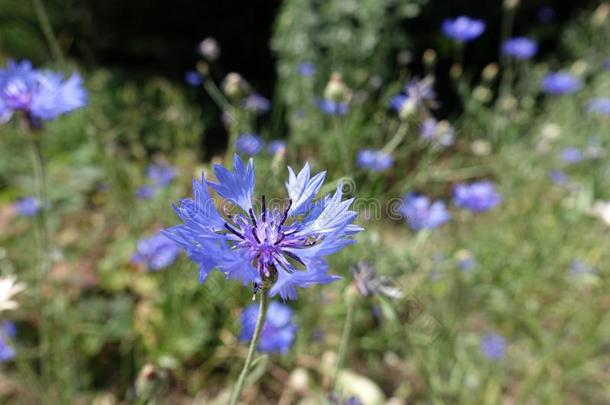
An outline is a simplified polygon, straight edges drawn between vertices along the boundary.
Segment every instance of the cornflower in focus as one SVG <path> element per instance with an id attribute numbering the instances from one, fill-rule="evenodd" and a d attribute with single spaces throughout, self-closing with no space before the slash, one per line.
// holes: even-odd
<path id="1" fill-rule="evenodd" d="M 454 202 L 458 207 L 465 208 L 475 213 L 487 211 L 501 203 L 502 197 L 497 191 L 494 184 L 488 181 L 479 181 L 469 184 L 458 184 L 454 189 Z"/>
<path id="2" fill-rule="evenodd" d="M 428 197 L 413 193 L 406 195 L 403 199 L 403 204 L 399 210 L 413 231 L 418 231 L 424 229 L 433 229 L 445 223 L 451 219 L 451 215 L 446 208 L 445 203 L 439 200 L 434 202 L 430 201 Z"/>
<path id="3" fill-rule="evenodd" d="M 74 74 L 65 80 L 62 74 L 49 71 L 34 69 L 30 61 L 23 61 L 19 63 L 9 60 L 7 67 L 0 70 L 0 122 L 8 122 L 14 113 L 23 112 L 32 125 L 39 126 L 41 121 L 50 120 L 84 106 L 87 101 L 87 95 L 80 75 Z"/>
<path id="4" fill-rule="evenodd" d="M 297 330 L 297 326 L 292 321 L 293 313 L 291 309 L 286 305 L 273 301 L 268 308 L 257 349 L 262 352 L 273 352 L 286 353 L 293 344 Z M 242 330 L 241 328 L 240 341 L 250 341 L 253 336 L 260 308 L 257 304 L 251 304 L 243 310 L 241 318 Z"/>
<path id="5" fill-rule="evenodd" d="M 328 266 L 325 257 L 341 250 L 353 242 L 352 236 L 363 229 L 353 224 L 357 214 L 349 209 L 354 199 L 342 200 L 342 183 L 338 185 L 335 193 L 316 200 L 316 196 L 325 178 L 325 172 L 311 176 L 308 164 L 296 175 L 290 167 L 286 187 L 289 199 L 283 208 L 278 205 L 268 206 L 264 194 L 257 210 L 254 204 L 255 171 L 252 159 L 245 165 L 237 154 L 234 158 L 233 173 L 218 164 L 213 167 L 218 183 L 205 180 L 193 181 L 194 199 L 183 199 L 173 208 L 184 223 L 165 230 L 166 235 L 187 251 L 190 258 L 200 265 L 200 281 L 203 282 L 212 270 L 217 269 L 228 278 L 240 281 L 244 284 L 253 283 L 256 292 L 263 282 L 271 284 L 270 295 L 278 294 L 284 299 L 296 299 L 296 288 L 331 282 L 339 278 L 328 274 Z M 216 208 L 208 190 L 208 185 L 235 207 L 229 214 L 225 203 L 221 214 Z"/>

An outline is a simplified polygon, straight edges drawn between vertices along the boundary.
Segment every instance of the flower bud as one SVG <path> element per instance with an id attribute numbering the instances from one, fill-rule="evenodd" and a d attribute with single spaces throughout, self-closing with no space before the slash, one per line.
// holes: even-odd
<path id="1" fill-rule="evenodd" d="M 437 54 L 435 50 L 431 49 L 427 49 L 423 54 L 423 62 L 426 67 L 431 68 L 435 66 L 437 59 Z"/>
<path id="2" fill-rule="evenodd" d="M 334 72 L 331 76 L 329 81 L 325 88 L 324 93 L 325 99 L 335 101 L 342 101 L 344 102 L 348 100 L 350 91 L 343 81 L 340 73 Z"/>
<path id="3" fill-rule="evenodd" d="M 239 101 L 244 97 L 250 92 L 250 88 L 249 84 L 244 80 L 240 74 L 234 72 L 230 72 L 226 77 L 222 85 L 222 88 L 225 94 L 231 99 L 235 101 Z"/>
<path id="4" fill-rule="evenodd" d="M 199 53 L 208 61 L 213 62 L 217 60 L 220 54 L 220 48 L 218 43 L 213 37 L 209 37 L 200 42 L 198 49 Z"/>
<path id="5" fill-rule="evenodd" d="M 499 66 L 495 63 L 491 63 L 486 66 L 485 67 L 482 72 L 482 79 L 487 82 L 491 82 L 492 81 L 496 78 L 499 71 Z"/>

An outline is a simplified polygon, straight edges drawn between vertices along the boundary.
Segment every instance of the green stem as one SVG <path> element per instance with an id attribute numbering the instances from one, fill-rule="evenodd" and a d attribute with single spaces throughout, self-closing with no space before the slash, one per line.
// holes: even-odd
<path id="1" fill-rule="evenodd" d="M 339 375 L 344 363 L 346 355 L 352 328 L 355 303 L 355 299 L 347 299 L 347 310 L 340 343 L 338 351 L 335 373 L 333 381 L 333 390 L 336 389 L 336 385 L 338 380 Z"/>
<path id="2" fill-rule="evenodd" d="M 236 383 L 235 383 L 229 404 L 232 405 L 236 405 L 244 386 L 245 380 L 247 376 L 258 344 L 265 320 L 269 301 L 268 292 L 270 288 L 269 284 L 265 282 L 260 293 L 261 295 L 258 317 L 254 332 L 243 368 Z"/>
<path id="3" fill-rule="evenodd" d="M 65 66 L 65 60 L 58 41 L 53 32 L 52 27 L 42 0 L 32 0 L 33 7 L 37 16 L 41 29 L 47 41 L 54 58 L 61 66 Z"/>
<path id="4" fill-rule="evenodd" d="M 408 131 L 409 126 L 407 121 L 403 121 L 400 125 L 398 129 L 395 134 L 389 142 L 383 147 L 382 152 L 385 154 L 389 154 L 393 152 L 400 144 L 406 135 Z"/>

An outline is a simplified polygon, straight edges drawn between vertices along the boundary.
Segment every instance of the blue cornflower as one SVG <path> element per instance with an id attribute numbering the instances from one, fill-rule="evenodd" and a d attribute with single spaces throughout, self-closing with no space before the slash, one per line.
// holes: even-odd
<path id="1" fill-rule="evenodd" d="M 157 191 L 157 187 L 150 185 L 143 185 L 136 189 L 135 193 L 134 194 L 136 198 L 141 199 L 150 199 L 154 197 Z"/>
<path id="2" fill-rule="evenodd" d="M 455 19 L 448 19 L 444 20 L 441 27 L 444 34 L 450 38 L 460 42 L 469 42 L 480 36 L 485 30 L 486 26 L 484 21 L 471 18 L 467 16 L 460 16 Z"/>
<path id="3" fill-rule="evenodd" d="M 549 175 L 550 180 L 555 184 L 561 186 L 567 186 L 570 182 L 569 176 L 563 171 L 561 170 L 555 169 L 550 172 Z"/>
<path id="4" fill-rule="evenodd" d="M 357 157 L 357 162 L 358 166 L 365 169 L 369 169 L 374 172 L 381 172 L 385 171 L 389 169 L 393 166 L 394 159 L 391 155 L 386 153 L 381 150 L 363 149 L 358 152 Z"/>
<path id="5" fill-rule="evenodd" d="M 532 58 L 536 54 L 538 50 L 538 46 L 536 42 L 528 38 L 524 37 L 516 37 L 508 40 L 503 43 L 502 48 L 502 52 L 507 55 L 515 58 L 523 60 Z"/>
<path id="6" fill-rule="evenodd" d="M 255 212 L 253 202 L 255 179 L 253 159 L 246 166 L 236 154 L 232 172 L 219 165 L 213 166 L 218 183 L 205 180 L 193 181 L 194 199 L 181 199 L 174 208 L 184 223 L 165 230 L 165 234 L 186 250 L 190 258 L 200 265 L 200 282 L 204 281 L 211 270 L 218 269 L 228 278 L 258 285 L 263 281 L 277 278 L 270 291 L 271 296 L 278 294 L 285 299 L 296 299 L 296 288 L 331 282 L 339 278 L 329 274 L 325 256 L 336 253 L 353 242 L 352 236 L 363 229 L 353 224 L 357 214 L 349 209 L 353 199 L 342 201 L 342 183 L 338 184 L 336 193 L 314 200 L 325 178 L 325 171 L 312 177 L 307 163 L 297 176 L 290 167 L 286 186 L 289 198 L 288 204 L 282 210 L 277 204 L 268 207 L 263 194 L 259 214 Z M 208 191 L 208 184 L 221 196 L 236 206 L 234 212 L 223 217 L 215 207 L 214 202 Z M 223 212 L 227 212 L 226 203 Z"/>
<path id="7" fill-rule="evenodd" d="M 147 177 L 154 185 L 159 186 L 166 186 L 170 184 L 176 176 L 176 169 L 171 166 L 163 164 L 150 164 L 147 168 Z"/>
<path id="8" fill-rule="evenodd" d="M 137 244 L 137 249 L 132 258 L 132 263 L 145 263 L 149 270 L 156 271 L 169 266 L 175 262 L 181 251 L 180 247 L 162 233 L 159 232 L 150 237 L 139 240 Z"/>
<path id="9" fill-rule="evenodd" d="M 316 68 L 314 64 L 310 62 L 303 62 L 297 66 L 297 70 L 298 74 L 304 77 L 308 77 L 313 76 L 316 72 Z"/>
<path id="10" fill-rule="evenodd" d="M 25 197 L 18 200 L 14 203 L 14 206 L 18 216 L 30 217 L 35 216 L 39 211 L 42 206 L 39 200 L 34 197 L 28 196 L 30 197 Z"/>
<path id="11" fill-rule="evenodd" d="M 317 105 L 324 114 L 332 116 L 337 116 L 346 115 L 349 109 L 348 103 L 344 102 L 327 99 L 317 99 L 316 102 Z"/>
<path id="12" fill-rule="evenodd" d="M 577 92 L 582 86 L 581 81 L 572 74 L 564 72 L 547 73 L 541 82 L 542 90 L 547 93 L 553 95 L 562 95 Z"/>
<path id="13" fill-rule="evenodd" d="M 262 150 L 263 146 L 263 140 L 259 135 L 250 133 L 246 133 L 239 136 L 237 140 L 235 146 L 238 153 L 249 156 L 254 156 L 258 154 Z"/>
<path id="14" fill-rule="evenodd" d="M 399 210 L 409 224 L 412 230 L 417 231 L 424 229 L 433 229 L 445 223 L 450 220 L 451 215 L 446 208 L 445 203 L 439 200 L 434 202 L 430 201 L 428 197 L 413 193 L 406 195 L 403 199 L 403 204 Z"/>
<path id="15" fill-rule="evenodd" d="M 262 352 L 276 352 L 285 353 L 289 350 L 293 343 L 296 335 L 297 327 L 292 321 L 292 311 L 289 306 L 274 301 L 269 304 L 258 347 L 258 350 Z M 245 308 L 242 313 L 241 320 L 242 327 L 240 337 L 240 341 L 250 341 L 254 333 L 259 312 L 259 306 L 255 303 Z"/>
<path id="16" fill-rule="evenodd" d="M 483 212 L 491 209 L 501 203 L 502 199 L 501 195 L 497 192 L 494 184 L 488 181 L 480 181 L 469 184 L 458 184 L 454 189 L 454 202 L 458 207 L 465 208 L 473 212 Z"/>
<path id="17" fill-rule="evenodd" d="M 1 122 L 7 122 L 15 112 L 23 112 L 32 120 L 50 120 L 81 107 L 87 103 L 87 95 L 80 75 L 74 74 L 65 81 L 61 73 L 33 69 L 31 62 L 25 61 L 18 63 L 10 60 L 6 69 L 0 69 L 0 118 Z"/>
<path id="18" fill-rule="evenodd" d="M 447 121 L 442 121 L 438 122 L 435 118 L 428 118 L 423 121 L 420 127 L 420 139 L 428 141 L 432 141 L 443 147 L 451 146 L 454 141 L 454 131 Z"/>
<path id="19" fill-rule="evenodd" d="M 610 97 L 598 97 L 592 99 L 588 102 L 586 107 L 588 112 L 608 116 L 610 116 Z"/>
<path id="20" fill-rule="evenodd" d="M 416 77 L 407 83 L 404 88 L 404 93 L 394 96 L 390 101 L 390 107 L 397 112 L 402 113 L 406 113 L 411 112 L 425 103 L 433 107 L 436 105 L 435 101 L 436 95 L 433 87 L 434 83 L 433 79 L 429 77 L 420 80 L 420 79 Z"/>
<path id="21" fill-rule="evenodd" d="M 578 163 L 583 160 L 583 155 L 582 151 L 578 148 L 574 147 L 567 147 L 563 149 L 561 153 L 561 157 L 564 162 L 568 164 L 573 164 Z"/>
<path id="22" fill-rule="evenodd" d="M 272 155 L 275 155 L 279 153 L 283 153 L 286 149 L 286 142 L 282 140 L 274 140 L 269 143 L 269 144 L 267 148 L 268 153 Z"/>
<path id="23" fill-rule="evenodd" d="M 488 333 L 482 337 L 481 342 L 481 348 L 484 354 L 488 359 L 493 360 L 498 360 L 504 357 L 506 348 L 506 344 L 505 339 L 501 336 L 497 334 L 493 333 Z"/>
<path id="24" fill-rule="evenodd" d="M 0 322 L 0 364 L 7 361 L 13 360 L 16 354 L 14 348 L 9 345 L 9 340 L 15 338 L 16 334 L 16 325 L 12 322 Z"/>
<path id="25" fill-rule="evenodd" d="M 243 100 L 242 104 L 245 109 L 253 111 L 259 115 L 263 114 L 269 111 L 271 107 L 271 102 L 267 99 L 261 95 L 257 93 L 252 93 Z"/>
<path id="26" fill-rule="evenodd" d="M 186 72 L 185 71 L 184 79 L 187 84 L 193 87 L 197 87 L 203 84 L 204 79 L 203 75 L 199 72 L 195 70 L 190 70 Z"/>

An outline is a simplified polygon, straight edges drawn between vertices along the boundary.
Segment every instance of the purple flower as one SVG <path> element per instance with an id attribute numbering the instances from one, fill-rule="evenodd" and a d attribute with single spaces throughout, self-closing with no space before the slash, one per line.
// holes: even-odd
<path id="1" fill-rule="evenodd" d="M 185 71 L 184 79 L 187 84 L 193 87 L 198 87 L 198 86 L 202 85 L 204 78 L 198 71 L 194 70 L 190 70 L 186 72 Z"/>
<path id="2" fill-rule="evenodd" d="M 132 258 L 132 263 L 143 263 L 152 271 L 156 271 L 169 266 L 175 262 L 180 253 L 181 249 L 173 241 L 168 239 L 163 233 L 159 232 L 152 236 L 138 241 L 137 245 L 137 249 Z"/>
<path id="3" fill-rule="evenodd" d="M 586 108 L 588 112 L 602 115 L 606 116 L 610 116 L 610 97 L 598 97 L 590 100 L 587 104 Z"/>
<path id="4" fill-rule="evenodd" d="M 481 181 L 468 184 L 458 184 L 454 189 L 454 202 L 458 207 L 465 208 L 475 213 L 487 211 L 501 203 L 502 199 L 501 195 L 497 192 L 494 184 L 488 181 Z"/>
<path id="5" fill-rule="evenodd" d="M 493 360 L 498 360 L 504 357 L 506 349 L 506 344 L 505 339 L 501 336 L 497 334 L 493 333 L 488 333 L 482 337 L 481 342 L 481 348 L 484 354 L 488 359 Z"/>
<path id="6" fill-rule="evenodd" d="M 579 162 L 582 161 L 583 157 L 582 151 L 578 148 L 574 147 L 568 147 L 563 149 L 561 153 L 561 157 L 564 162 L 568 164 L 574 164 Z"/>
<path id="7" fill-rule="evenodd" d="M 357 155 L 357 162 L 358 166 L 365 169 L 369 169 L 374 172 L 382 172 L 387 170 L 391 168 L 394 162 L 394 158 L 390 155 L 380 150 L 365 149 L 359 151 Z"/>
<path id="8" fill-rule="evenodd" d="M 141 199 L 150 199 L 154 197 L 157 191 L 157 187 L 150 185 L 144 185 L 136 189 L 134 194 L 136 198 Z"/>
<path id="9" fill-rule="evenodd" d="M 74 74 L 65 81 L 61 73 L 37 70 L 33 69 L 31 62 L 25 61 L 18 63 L 10 60 L 6 69 L 0 69 L 0 120 L 5 123 L 10 119 L 13 113 L 21 111 L 27 114 L 33 120 L 50 120 L 84 106 L 87 101 L 87 95 L 80 75 Z"/>
<path id="10" fill-rule="evenodd" d="M 568 176 L 564 171 L 555 169 L 557 170 L 553 170 L 549 173 L 549 177 L 552 182 L 557 185 L 562 186 L 566 186 L 569 184 L 570 180 Z"/>
<path id="11" fill-rule="evenodd" d="M 297 327 L 292 321 L 292 310 L 286 305 L 273 301 L 269 305 L 257 349 L 262 352 L 274 352 L 285 353 L 289 350 L 293 343 L 296 335 Z M 255 303 L 245 308 L 241 317 L 242 328 L 240 336 L 240 341 L 250 341 L 253 336 L 259 312 L 259 306 Z"/>
<path id="12" fill-rule="evenodd" d="M 455 19 L 448 19 L 444 20 L 441 27 L 444 34 L 450 38 L 460 42 L 469 42 L 480 36 L 485 30 L 486 25 L 483 20 L 472 19 L 467 16 L 460 16 Z"/>
<path id="13" fill-rule="evenodd" d="M 585 275 L 595 275 L 595 269 L 589 266 L 585 263 L 577 259 L 576 259 L 571 262 L 569 270 L 572 277 L 577 277 Z"/>
<path id="14" fill-rule="evenodd" d="M 264 281 L 277 279 L 270 290 L 271 295 L 279 294 L 283 299 L 296 299 L 296 288 L 331 282 L 339 278 L 328 274 L 328 266 L 325 257 L 341 250 L 353 242 L 352 236 L 363 229 L 353 224 L 357 214 L 349 209 L 353 199 L 342 201 L 342 183 L 338 184 L 336 193 L 314 200 L 325 178 L 325 171 L 311 177 L 308 163 L 297 175 L 289 168 L 289 177 L 286 184 L 289 200 L 283 209 L 278 204 L 267 206 L 264 195 L 257 213 L 253 204 L 255 177 L 253 162 L 251 158 L 246 166 L 236 154 L 232 172 L 219 165 L 213 166 L 218 183 L 204 180 L 193 182 L 194 199 L 183 199 L 175 206 L 175 210 L 184 223 L 165 230 L 165 234 L 186 250 L 190 258 L 200 265 L 200 282 L 204 281 L 211 270 L 218 269 L 228 278 L 258 285 Z M 222 217 L 208 191 L 208 185 L 229 202 L 237 206 L 229 215 L 225 202 Z"/>
<path id="15" fill-rule="evenodd" d="M 17 215 L 25 217 L 31 217 L 36 215 L 39 211 L 42 206 L 39 200 L 35 198 L 30 196 L 31 197 L 25 197 L 18 200 L 13 204 L 15 208 L 17 213 Z"/>
<path id="16" fill-rule="evenodd" d="M 267 148 L 268 153 L 272 155 L 277 155 L 275 154 L 281 153 L 286 150 L 286 142 L 282 140 L 274 140 L 269 143 L 269 144 Z"/>
<path id="17" fill-rule="evenodd" d="M 152 164 L 147 167 L 147 177 L 154 185 L 159 186 L 166 186 L 170 184 L 176 176 L 176 169 L 172 166 L 161 164 Z"/>
<path id="18" fill-rule="evenodd" d="M 400 209 L 401 213 L 409 224 L 412 230 L 417 231 L 424 229 L 433 229 L 445 223 L 451 219 L 451 215 L 446 208 L 445 203 L 439 200 L 432 202 L 425 196 L 412 193 L 407 195 L 403 198 L 404 203 Z"/>
<path id="19" fill-rule="evenodd" d="M 349 109 L 348 104 L 344 102 L 335 101 L 327 99 L 318 99 L 316 102 L 317 105 L 324 114 L 332 116 L 339 116 L 346 115 Z"/>
<path id="20" fill-rule="evenodd" d="M 15 338 L 16 334 L 16 328 L 13 322 L 4 321 L 0 323 L 0 364 L 10 360 L 14 359 L 16 353 L 13 347 L 9 344 L 11 339 Z"/>
<path id="21" fill-rule="evenodd" d="M 447 147 L 452 145 L 454 141 L 454 129 L 445 121 L 438 122 L 435 118 L 428 118 L 420 125 L 420 139 L 428 141 L 432 141 L 443 147 Z"/>
<path id="22" fill-rule="evenodd" d="M 314 64 L 310 62 L 303 62 L 297 66 L 297 70 L 298 74 L 304 77 L 308 77 L 313 76 L 316 72 L 316 68 Z"/>
<path id="23" fill-rule="evenodd" d="M 267 99 L 261 95 L 256 93 L 251 94 L 243 100 L 242 104 L 245 109 L 253 111 L 258 115 L 264 114 L 269 111 L 271 106 L 271 102 Z"/>
<path id="24" fill-rule="evenodd" d="M 502 46 L 502 52 L 507 55 L 515 58 L 523 60 L 532 58 L 536 54 L 538 50 L 538 46 L 536 42 L 528 38 L 524 37 L 515 37 L 504 42 Z"/>
<path id="25" fill-rule="evenodd" d="M 255 134 L 246 133 L 239 136 L 239 137 L 236 141 L 236 150 L 241 154 L 249 156 L 254 156 L 258 154 L 262 150 L 263 146 L 263 140 L 259 135 Z"/>
<path id="26" fill-rule="evenodd" d="M 545 75 L 541 83 L 543 92 L 553 95 L 562 95 L 577 92 L 582 86 L 581 81 L 576 77 L 571 74 L 564 72 L 555 72 L 553 73 L 549 73 Z"/>
<path id="27" fill-rule="evenodd" d="M 408 106 L 414 109 L 425 103 L 435 106 L 435 101 L 436 95 L 433 86 L 434 84 L 432 79 L 428 78 L 420 79 L 416 77 L 408 82 L 405 86 L 403 93 L 393 97 L 390 101 L 390 107 L 394 110 L 400 113 L 402 111 Z"/>

